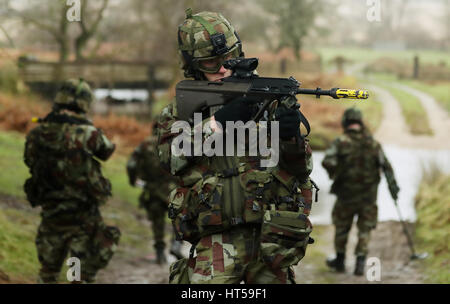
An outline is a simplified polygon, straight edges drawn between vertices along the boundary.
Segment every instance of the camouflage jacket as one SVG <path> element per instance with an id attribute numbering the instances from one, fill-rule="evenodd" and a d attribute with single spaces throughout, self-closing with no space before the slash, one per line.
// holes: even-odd
<path id="1" fill-rule="evenodd" d="M 51 112 L 47 117 L 40 121 L 40 125 L 30 131 L 26 138 L 24 157 L 24 162 L 29 168 L 31 176 L 26 182 L 24 186 L 28 199 L 32 205 L 56 206 L 58 202 L 65 201 L 93 204 L 103 204 L 111 193 L 111 183 L 102 176 L 100 163 L 97 159 L 105 161 L 109 158 L 115 149 L 115 145 L 110 142 L 100 129 L 94 127 L 91 122 L 87 120 L 85 116 L 72 113 L 66 114 L 55 112 Z"/>
<path id="2" fill-rule="evenodd" d="M 344 134 L 334 140 L 329 148 L 326 150 L 322 165 L 327 171 L 329 176 L 333 181 L 331 192 L 336 194 L 339 198 L 348 201 L 346 202 L 360 201 L 362 197 L 371 197 L 376 198 L 377 189 L 380 178 L 380 169 L 384 171 L 389 184 L 396 183 L 394 176 L 392 167 L 385 154 L 380 144 L 374 139 L 366 128 L 359 130 L 347 129 Z"/>
<path id="3" fill-rule="evenodd" d="M 169 199 L 169 215 L 176 229 L 177 238 L 186 240 L 191 242 L 199 237 L 228 229 L 233 225 L 261 223 L 265 212 L 270 206 L 280 210 L 292 210 L 299 213 L 306 226 L 310 226 L 307 216 L 311 207 L 311 192 L 312 186 L 308 176 L 312 170 L 312 156 L 310 147 L 307 139 L 299 145 L 293 142 L 280 142 L 280 154 L 278 166 L 270 168 L 260 168 L 260 156 L 253 157 L 247 156 L 198 156 L 190 157 L 174 155 L 171 150 L 172 141 L 181 133 L 172 133 L 171 128 L 177 120 L 177 110 L 175 102 L 165 108 L 159 116 L 158 125 L 158 155 L 163 166 L 173 174 L 180 177 L 180 186 L 171 192 Z M 203 142 L 208 137 L 208 131 L 203 136 Z M 203 121 L 203 126 L 208 123 L 209 118 Z"/>
<path id="4" fill-rule="evenodd" d="M 127 163 L 127 171 L 130 184 L 134 186 L 138 178 L 145 182 L 144 192 L 146 192 L 142 197 L 150 200 L 155 199 L 161 201 L 167 202 L 169 193 L 169 189 L 173 189 L 176 182 L 176 178 L 163 169 L 160 164 L 159 159 L 156 153 L 156 138 L 148 137 L 133 151 Z"/>

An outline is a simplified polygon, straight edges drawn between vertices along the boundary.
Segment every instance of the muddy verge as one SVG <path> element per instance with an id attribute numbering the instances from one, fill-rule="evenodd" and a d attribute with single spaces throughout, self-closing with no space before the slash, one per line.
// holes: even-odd
<path id="1" fill-rule="evenodd" d="M 424 278 L 422 274 L 422 261 L 410 259 L 411 251 L 408 246 L 406 237 L 404 233 L 400 222 L 390 221 L 385 222 L 379 222 L 375 230 L 372 231 L 369 247 L 369 253 L 367 258 L 377 258 L 380 264 L 381 268 L 379 281 L 373 280 L 377 278 L 371 275 L 375 272 L 374 264 L 365 267 L 366 275 L 360 277 L 353 275 L 355 264 L 354 248 L 357 242 L 357 230 L 356 225 L 353 225 L 347 246 L 346 259 L 346 273 L 337 273 L 329 269 L 325 264 L 325 260 L 327 256 L 334 256 L 334 248 L 333 244 L 334 234 L 334 226 L 330 225 L 315 227 L 318 232 L 311 235 L 316 239 L 316 243 L 309 247 L 305 257 L 298 265 L 295 269 L 297 283 L 312 283 L 365 284 L 370 283 L 393 284 L 401 284 L 422 283 Z M 410 234 L 413 230 L 413 224 L 408 224 Z M 368 271 L 369 273 L 369 280 L 367 276 Z"/>

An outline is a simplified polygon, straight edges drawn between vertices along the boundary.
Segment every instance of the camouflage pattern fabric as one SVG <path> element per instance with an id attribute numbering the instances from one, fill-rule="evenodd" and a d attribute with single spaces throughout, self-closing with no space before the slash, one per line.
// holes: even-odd
<path id="1" fill-rule="evenodd" d="M 69 252 L 82 260 L 81 266 L 83 277 L 86 281 L 94 280 L 96 272 L 107 265 L 108 261 L 112 256 L 120 236 L 119 230 L 114 227 L 106 227 L 103 223 L 98 208 L 111 194 L 111 183 L 102 175 L 100 162 L 96 159 L 107 160 L 116 148 L 106 137 L 101 130 L 94 127 L 86 118 L 84 114 L 78 114 L 68 111 L 53 111 L 41 123 L 27 135 L 24 154 L 24 161 L 30 170 L 31 176 L 25 183 L 24 188 L 28 199 L 33 206 L 42 206 L 41 214 L 42 220 L 36 240 L 39 257 L 42 266 L 40 277 L 43 282 L 52 282 L 56 280 L 63 261 Z"/>
<path id="2" fill-rule="evenodd" d="M 275 211 L 284 208 L 288 211 L 302 214 L 305 227 L 311 204 L 311 184 L 308 177 L 312 169 L 311 151 L 307 139 L 300 146 L 288 141 L 280 143 L 280 165 L 273 168 L 259 168 L 261 157 L 238 156 L 187 157 L 171 155 L 170 142 L 177 134 L 171 133 L 171 125 L 177 121 L 175 102 L 163 110 L 158 120 L 159 155 L 161 163 L 173 174 L 180 177 L 180 186 L 172 191 L 169 198 L 169 215 L 176 229 L 177 239 L 188 241 L 195 244 L 211 236 L 226 234 L 238 226 L 245 230 L 247 225 L 258 226 L 257 233 L 261 234 L 261 226 L 265 212 L 272 204 Z M 265 267 L 267 262 L 283 256 L 297 255 L 297 258 L 286 258 L 295 264 L 304 256 L 305 241 L 311 230 L 305 230 L 296 244 L 302 249 L 292 251 L 283 244 L 277 244 L 277 248 L 267 254 L 267 259 L 263 260 L 263 255 L 258 251 L 260 267 Z M 231 280 L 246 280 L 248 270 L 258 266 L 252 266 L 252 268 L 244 267 L 238 278 Z M 209 264 L 203 263 L 212 267 L 211 256 L 206 253 L 197 256 L 196 260 L 208 258 Z M 283 271 L 287 275 L 287 269 L 275 264 L 273 272 Z M 208 275 L 198 281 L 207 282 L 218 282 Z M 172 269 L 180 275 L 187 272 L 178 269 Z M 280 282 L 288 282 L 286 275 L 282 281 L 279 277 Z M 236 246 L 245 246 L 245 244 L 232 243 Z M 208 248 L 200 248 L 206 252 Z"/>
<path id="3" fill-rule="evenodd" d="M 355 248 L 354 252 L 356 256 L 366 256 L 368 252 L 368 246 L 370 239 L 370 231 L 376 227 L 377 221 L 377 206 L 375 201 L 368 201 L 355 204 L 349 204 L 338 199 L 334 206 L 332 213 L 332 220 L 335 227 L 335 232 L 334 245 L 336 253 L 345 253 L 348 236 L 353 223 L 354 217 L 357 216 L 358 242 Z"/>
<path id="4" fill-rule="evenodd" d="M 135 185 L 138 178 L 145 182 L 143 191 L 139 198 L 140 207 L 145 209 L 149 220 L 152 222 L 152 229 L 154 236 L 155 244 L 155 248 L 165 248 L 164 236 L 165 228 L 165 220 L 167 216 L 168 204 L 168 195 L 171 189 L 175 188 L 176 178 L 169 174 L 161 168 L 158 157 L 156 154 L 156 139 L 152 137 L 148 137 L 134 150 L 127 163 L 127 171 L 131 185 Z"/>
<path id="5" fill-rule="evenodd" d="M 379 143 L 374 139 L 361 122 L 360 127 L 352 127 L 346 128 L 344 134 L 336 139 L 327 150 L 322 164 L 333 181 L 331 192 L 338 196 L 332 213 L 333 223 L 336 227 L 335 238 L 335 248 L 337 253 L 345 253 L 345 247 L 354 216 L 358 216 L 358 244 L 355 250 L 356 255 L 366 255 L 369 238 L 370 230 L 375 228 L 377 220 L 377 212 L 376 199 L 381 170 L 393 177 L 393 172 L 392 168 Z M 396 180 L 392 178 L 389 182 L 396 185 Z"/>
<path id="6" fill-rule="evenodd" d="M 96 128 L 82 115 L 56 113 L 51 113 L 40 125 L 32 130 L 27 136 L 25 147 L 24 160 L 26 164 L 30 169 L 31 177 L 24 186 L 30 203 L 38 205 L 42 202 L 57 201 L 61 200 L 85 202 L 89 204 L 93 202 L 100 204 L 104 203 L 111 194 L 111 183 L 102 176 L 100 162 L 96 159 L 107 160 L 116 148 L 106 137 L 101 130 Z M 67 211 L 65 206 L 55 206 L 55 208 Z M 70 208 L 79 209 L 79 204 Z"/>
<path id="7" fill-rule="evenodd" d="M 107 266 L 115 251 L 120 238 L 120 232 L 117 228 L 105 225 L 97 209 L 94 207 L 90 213 L 75 215 L 78 219 L 70 222 L 66 221 L 62 221 L 58 218 L 44 218 L 39 227 L 36 239 L 36 243 L 39 260 L 42 266 L 39 275 L 43 283 L 56 283 L 62 266 L 67 257 L 76 257 L 80 259 L 81 265 L 81 280 L 85 282 L 94 282 L 97 271 Z"/>
<path id="8" fill-rule="evenodd" d="M 199 79 L 203 78 L 201 73 L 197 73 L 198 66 L 193 66 L 192 58 L 213 58 L 218 55 L 223 56 L 227 56 L 227 54 L 233 54 L 235 57 L 243 55 L 239 40 L 233 27 L 228 20 L 223 17 L 220 13 L 210 12 L 202 12 L 192 15 L 192 11 L 188 10 L 185 21 L 178 27 L 178 53 L 180 66 L 185 72 L 185 77 L 194 77 Z M 226 41 L 224 46 L 227 51 L 223 54 L 215 54 L 213 45 L 211 41 L 211 34 L 208 32 L 213 32 L 223 34 Z"/>
<path id="9" fill-rule="evenodd" d="M 189 264 L 189 282 L 192 284 L 200 284 L 204 283 L 217 284 L 238 284 L 242 281 L 249 284 L 280 284 L 293 283 L 294 279 L 293 272 L 289 265 L 271 267 L 271 265 L 261 260 L 260 253 L 260 226 L 242 226 L 233 228 L 224 232 L 203 237 L 196 246 L 196 251 L 197 255 L 194 262 Z"/>
<path id="10" fill-rule="evenodd" d="M 73 111 L 82 112 L 87 113 L 89 109 L 90 105 L 93 100 L 93 95 L 89 84 L 82 79 L 69 79 L 64 81 L 54 100 L 54 106 L 69 109 Z"/>

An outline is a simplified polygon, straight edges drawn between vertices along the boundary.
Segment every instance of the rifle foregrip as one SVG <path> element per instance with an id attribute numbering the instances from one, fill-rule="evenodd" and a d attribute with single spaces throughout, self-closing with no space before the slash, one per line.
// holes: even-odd
<path id="1" fill-rule="evenodd" d="M 368 91 L 364 90 L 360 90 L 344 89 L 343 89 L 336 88 L 332 89 L 332 97 L 335 98 L 341 98 L 360 99 L 367 99 L 369 96 Z"/>

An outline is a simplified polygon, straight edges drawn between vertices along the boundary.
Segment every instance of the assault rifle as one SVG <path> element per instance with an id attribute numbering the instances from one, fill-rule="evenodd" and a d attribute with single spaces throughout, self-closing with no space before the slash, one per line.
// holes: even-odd
<path id="1" fill-rule="evenodd" d="M 193 115 L 197 112 L 202 112 L 209 108 L 223 105 L 235 98 L 243 96 L 261 100 L 261 105 L 252 120 L 259 121 L 272 102 L 279 101 L 289 100 L 289 107 L 300 107 L 295 96 L 298 94 L 305 94 L 314 95 L 318 98 L 323 95 L 331 96 L 335 99 L 345 98 L 360 99 L 368 99 L 368 92 L 364 90 L 354 90 L 335 88 L 328 90 L 323 90 L 319 87 L 315 89 L 308 89 L 300 88 L 301 83 L 293 77 L 285 78 L 258 77 L 254 72 L 258 64 L 258 58 L 236 58 L 224 61 L 224 67 L 228 69 L 232 70 L 232 75 L 217 82 L 190 80 L 184 80 L 179 82 L 176 86 L 176 98 L 178 118 L 193 123 Z"/>

